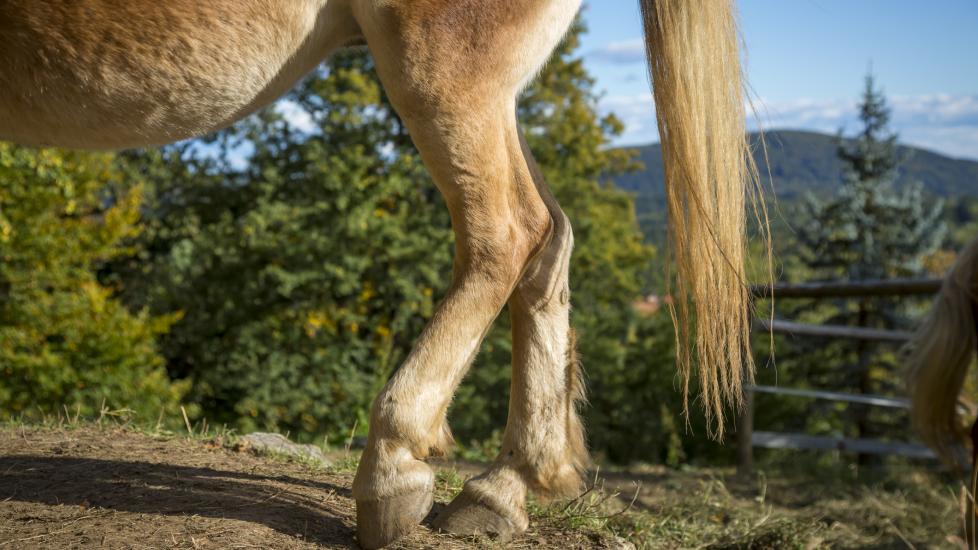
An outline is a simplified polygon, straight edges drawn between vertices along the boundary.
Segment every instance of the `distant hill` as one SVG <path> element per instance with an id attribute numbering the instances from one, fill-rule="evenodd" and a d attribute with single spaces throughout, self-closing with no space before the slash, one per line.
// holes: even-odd
<path id="1" fill-rule="evenodd" d="M 831 193 L 840 185 L 843 167 L 836 156 L 836 138 L 832 135 L 804 131 L 784 130 L 765 131 L 770 171 L 778 202 L 784 204 L 792 202 L 809 191 L 818 196 Z M 978 161 L 955 159 L 916 147 L 902 146 L 898 149 L 904 160 L 899 169 L 898 186 L 914 181 L 920 182 L 926 190 L 935 196 L 949 198 L 969 196 L 978 198 Z M 643 227 L 647 233 L 658 232 L 664 219 L 664 201 L 663 174 L 660 144 L 654 144 L 630 148 L 639 150 L 639 157 L 646 170 L 613 178 L 615 186 L 636 193 L 636 208 Z M 763 171 L 763 159 L 758 153 L 757 160 Z M 752 134 L 751 138 L 756 145 L 758 134 Z M 770 182 L 765 181 L 765 187 L 770 193 Z"/>

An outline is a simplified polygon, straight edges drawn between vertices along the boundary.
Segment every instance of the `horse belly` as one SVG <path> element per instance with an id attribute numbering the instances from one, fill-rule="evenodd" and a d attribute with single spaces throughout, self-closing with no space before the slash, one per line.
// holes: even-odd
<path id="1" fill-rule="evenodd" d="M 0 0 L 0 139 L 31 145 L 97 149 L 112 149 L 168 143 L 222 128 L 278 97 L 321 60 L 341 37 L 336 28 L 327 24 L 326 0 L 231 0 L 200 2 L 193 0 L 128 0 L 55 0 L 41 3 L 34 0 Z"/>

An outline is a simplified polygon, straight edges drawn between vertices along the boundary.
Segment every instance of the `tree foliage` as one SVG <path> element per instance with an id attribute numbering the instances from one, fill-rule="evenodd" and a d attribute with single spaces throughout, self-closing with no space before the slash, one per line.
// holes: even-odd
<path id="1" fill-rule="evenodd" d="M 888 131 L 890 113 L 883 96 L 874 86 L 873 77 L 867 76 L 862 100 L 859 107 L 863 127 L 857 136 L 849 141 L 838 140 L 838 155 L 844 166 L 843 185 L 835 196 L 822 201 L 810 195 L 805 203 L 805 221 L 799 228 L 804 259 L 821 277 L 838 277 L 850 279 L 872 279 L 913 276 L 922 273 L 924 258 L 938 248 L 947 230 L 940 221 L 944 205 L 925 200 L 919 183 L 897 191 L 893 186 L 900 160 L 896 147 L 897 135 Z"/>
<path id="2" fill-rule="evenodd" d="M 369 401 L 401 360 L 432 311 L 434 299 L 444 287 L 450 261 L 449 220 L 400 124 L 387 105 L 364 52 L 343 53 L 288 97 L 293 121 L 300 115 L 314 131 L 299 130 L 276 110 L 269 110 L 211 138 L 209 142 L 136 155 L 127 163 L 152 183 L 148 228 L 140 240 L 141 256 L 120 270 L 130 304 L 160 312 L 180 312 L 183 318 L 162 341 L 171 376 L 193 382 L 189 399 L 201 405 L 204 417 L 243 429 L 278 429 L 305 437 L 347 434 L 355 422 L 364 427 Z"/>
<path id="3" fill-rule="evenodd" d="M 166 330 L 173 318 L 154 318 L 143 312 L 131 314 L 95 276 L 95 269 L 104 262 L 129 253 L 122 241 L 138 234 L 139 187 L 132 188 L 129 193 L 111 199 L 104 191 L 120 185 L 121 174 L 113 168 L 111 156 L 68 153 L 55 150 L 33 150 L 0 143 L 0 373 L 0 416 L 52 414 L 67 406 L 73 413 L 90 414 L 102 406 L 131 409 L 150 418 L 163 412 L 174 413 L 185 386 L 170 383 L 155 345 L 155 338 Z"/>

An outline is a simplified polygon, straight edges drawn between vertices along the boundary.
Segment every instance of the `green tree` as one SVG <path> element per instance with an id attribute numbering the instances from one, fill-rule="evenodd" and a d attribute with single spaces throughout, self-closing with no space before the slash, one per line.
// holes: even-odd
<path id="1" fill-rule="evenodd" d="M 112 290 L 99 284 L 94 271 L 105 261 L 129 253 L 122 241 L 139 233 L 139 188 L 112 200 L 104 194 L 104 189 L 119 186 L 121 174 L 113 169 L 111 156 L 68 153 L 52 150 L 33 150 L 0 143 L 0 374 L 0 416 L 52 414 L 66 407 L 83 415 L 95 413 L 103 405 L 114 408 L 128 408 L 145 417 L 155 417 L 162 412 L 175 413 L 185 385 L 170 383 L 153 339 L 165 331 L 172 318 L 153 318 L 144 312 L 132 314 L 113 297 Z"/>
<path id="2" fill-rule="evenodd" d="M 810 195 L 803 205 L 803 222 L 797 227 L 801 259 L 814 277 L 821 279 L 861 280 L 919 276 L 924 273 L 926 260 L 938 247 L 944 237 L 945 227 L 942 221 L 942 203 L 927 200 L 918 184 L 896 190 L 893 185 L 901 159 L 896 148 L 897 135 L 889 131 L 890 112 L 884 97 L 869 74 L 859 107 L 860 133 L 848 140 L 839 135 L 838 154 L 845 168 L 842 185 L 836 195 L 822 201 Z M 804 368 L 802 379 L 818 385 L 868 393 L 895 393 L 902 386 L 893 349 L 875 348 L 863 340 L 854 344 L 850 342 L 813 342 L 796 346 L 794 350 Z M 816 306 L 805 306 L 794 311 L 818 322 L 879 328 L 906 328 L 909 324 L 906 302 L 882 299 L 819 301 Z M 857 436 L 869 436 L 874 423 L 893 423 L 894 417 L 883 412 L 871 419 L 867 407 L 853 408 Z"/>
<path id="3" fill-rule="evenodd" d="M 827 201 L 808 196 L 805 205 L 806 221 L 799 229 L 806 263 L 822 277 L 836 277 L 855 280 L 913 276 L 922 272 L 924 259 L 940 244 L 947 228 L 940 221 L 943 203 L 925 200 L 921 185 L 911 185 L 900 191 L 895 190 L 896 169 L 901 161 L 896 148 L 897 135 L 888 130 L 890 111 L 881 92 L 875 88 L 873 77 L 868 75 L 858 115 L 863 127 L 858 135 L 851 139 L 839 138 L 838 155 L 844 166 L 843 184 L 838 194 Z"/>
<path id="4" fill-rule="evenodd" d="M 954 228 L 949 237 L 949 248 L 955 251 L 961 249 L 978 236 L 978 198 L 957 197 L 948 206 L 946 210 L 946 222 Z M 936 271 L 937 276 L 945 272 L 941 269 Z"/>

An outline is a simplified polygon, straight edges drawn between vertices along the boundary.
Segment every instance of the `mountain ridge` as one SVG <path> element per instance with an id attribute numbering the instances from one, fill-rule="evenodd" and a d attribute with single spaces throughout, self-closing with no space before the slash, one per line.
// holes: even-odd
<path id="1" fill-rule="evenodd" d="M 808 192 L 821 196 L 829 195 L 838 188 L 842 180 L 842 164 L 836 154 L 837 136 L 804 130 L 776 129 L 763 133 L 767 149 L 767 164 L 758 144 L 758 133 L 749 134 L 766 194 L 770 202 L 772 185 L 777 202 L 784 204 L 798 200 Z M 930 196 L 941 198 L 978 198 L 978 161 L 952 158 L 923 148 L 900 144 L 897 151 L 903 159 L 897 170 L 896 186 L 901 187 L 913 182 L 919 182 Z M 653 143 L 649 145 L 619 148 L 639 151 L 635 158 L 643 163 L 644 169 L 610 178 L 616 187 L 634 193 L 637 214 L 645 232 L 661 228 L 665 218 L 664 179 L 660 143 Z"/>

